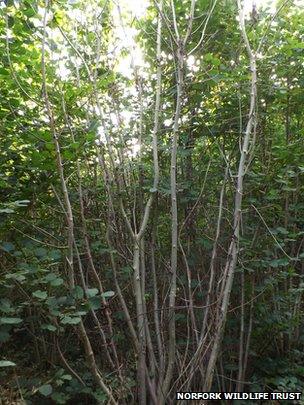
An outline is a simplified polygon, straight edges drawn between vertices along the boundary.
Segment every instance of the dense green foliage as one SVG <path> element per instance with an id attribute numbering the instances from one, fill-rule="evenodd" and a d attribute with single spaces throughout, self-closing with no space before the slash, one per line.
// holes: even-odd
<path id="1" fill-rule="evenodd" d="M 171 283 L 170 254 L 171 249 L 170 168 L 171 144 L 176 104 L 176 46 L 170 34 L 175 29 L 169 2 L 164 2 L 161 59 L 156 56 L 157 7 L 152 1 L 144 16 L 134 20 L 126 10 L 123 2 L 120 16 L 113 1 L 8 1 L 1 7 L 0 34 L 0 132 L 1 146 L 0 167 L 0 395 L 3 403 L 64 404 L 107 403 L 107 395 L 97 383 L 83 343 L 82 324 L 91 343 L 98 370 L 118 403 L 138 403 L 137 354 L 119 292 L 124 298 L 132 322 L 136 325 L 136 293 L 133 282 L 134 261 L 133 242 L 125 217 L 135 233 L 140 229 L 147 200 L 153 195 L 151 213 L 144 236 L 140 243 L 140 266 L 144 306 L 148 324 L 146 357 L 152 384 L 160 378 L 152 363 L 161 364 L 156 323 L 160 324 L 161 344 L 167 356 L 169 290 Z M 264 10 L 246 20 L 248 37 L 253 48 L 257 50 L 258 94 L 256 104 L 257 118 L 245 174 L 238 258 L 224 335 L 213 381 L 213 391 L 234 391 L 239 378 L 240 360 L 243 365 L 243 389 L 250 391 L 278 390 L 304 391 L 304 334 L 303 330 L 304 252 L 304 134 L 303 95 L 304 73 L 304 11 L 285 2 L 274 17 Z M 234 199 L 241 141 L 247 123 L 250 97 L 250 73 L 248 57 L 239 30 L 237 5 L 232 1 L 219 1 L 208 17 L 213 2 L 197 0 L 192 30 L 185 51 L 177 159 L 178 242 L 176 312 L 176 360 L 170 397 L 188 381 L 182 372 L 196 351 L 197 338 L 194 326 L 201 330 L 207 298 L 211 263 L 216 272 L 205 335 L 211 342 L 218 316 L 214 306 L 219 294 L 233 228 Z M 153 188 L 154 171 L 152 143 L 158 61 L 162 72 L 161 102 L 157 143 L 160 177 L 158 188 Z M 187 32 L 190 2 L 175 0 L 174 4 L 179 33 L 183 36 Z M 61 168 L 73 214 L 73 225 L 68 222 L 68 210 L 60 173 Z M 188 390 L 201 390 L 202 370 L 195 373 Z M 134 60 L 129 73 L 119 67 L 130 63 L 132 52 L 143 52 L 143 61 Z M 123 31 L 128 38 L 130 27 L 135 31 L 136 51 L 121 36 Z M 202 369 L 210 356 L 207 342 L 199 360 Z M 216 236 L 222 188 L 222 213 L 218 238 Z M 204 41 L 199 42 L 207 19 Z"/>

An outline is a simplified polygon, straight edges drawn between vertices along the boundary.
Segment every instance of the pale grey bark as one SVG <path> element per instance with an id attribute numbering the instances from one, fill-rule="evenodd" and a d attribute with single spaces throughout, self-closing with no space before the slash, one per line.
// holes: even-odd
<path id="1" fill-rule="evenodd" d="M 171 153 L 171 173 L 170 177 L 171 199 L 171 274 L 169 300 L 169 311 L 168 315 L 169 319 L 169 335 L 167 367 L 165 378 L 159 396 L 159 403 L 164 404 L 169 390 L 174 368 L 176 349 L 175 322 L 175 307 L 176 291 L 177 269 L 177 258 L 178 236 L 178 222 L 177 199 L 176 170 L 177 155 L 178 135 L 181 110 L 183 76 L 183 57 L 182 48 L 177 48 L 177 87 L 176 106 L 173 131 Z"/>
<path id="2" fill-rule="evenodd" d="M 224 273 L 223 286 L 223 295 L 221 299 L 221 304 L 218 318 L 211 352 L 207 367 L 206 376 L 204 383 L 204 390 L 208 392 L 211 388 L 216 364 L 218 358 L 224 330 L 230 298 L 235 270 L 237 263 L 239 248 L 239 243 L 240 227 L 242 208 L 243 186 L 246 164 L 249 158 L 249 149 L 252 136 L 252 129 L 254 128 L 256 121 L 257 78 L 256 60 L 256 56 L 251 48 L 246 31 L 244 9 L 240 0 L 238 0 L 239 15 L 240 31 L 246 48 L 250 63 L 251 80 L 250 97 L 250 104 L 248 118 L 243 140 L 238 168 L 234 208 L 233 233 L 228 251 L 228 255 Z"/>
<path id="3" fill-rule="evenodd" d="M 49 5 L 49 1 L 45 0 L 45 8 L 43 20 L 42 55 L 41 60 L 43 91 L 45 106 L 48 117 L 56 153 L 57 168 L 60 179 L 64 202 L 64 206 L 66 214 L 66 218 L 68 227 L 68 254 L 66 258 L 68 263 L 69 285 L 70 290 L 74 289 L 75 283 L 74 277 L 73 254 L 73 246 L 75 242 L 74 233 L 74 219 L 66 181 L 64 174 L 61 152 L 52 107 L 48 95 L 46 71 L 46 60 L 45 55 L 46 51 L 46 24 Z M 105 393 L 109 397 L 110 403 L 117 405 L 117 403 L 110 390 L 104 381 L 98 370 L 93 350 L 82 320 L 81 320 L 78 326 L 78 330 L 82 339 L 88 363 L 92 373 L 98 385 Z"/>

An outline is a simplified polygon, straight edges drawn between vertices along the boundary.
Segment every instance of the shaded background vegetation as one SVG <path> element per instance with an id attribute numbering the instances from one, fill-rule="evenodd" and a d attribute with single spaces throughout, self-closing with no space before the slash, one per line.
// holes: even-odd
<path id="1" fill-rule="evenodd" d="M 133 322 L 137 323 L 132 276 L 133 244 L 122 214 L 120 204 L 121 199 L 134 230 L 140 226 L 146 201 L 151 193 L 155 194 L 150 220 L 144 238 L 141 271 L 145 268 L 145 303 L 155 357 L 159 357 L 155 324 L 159 320 L 163 340 L 168 338 L 168 293 L 170 286 L 171 215 L 170 210 L 170 153 L 176 94 L 174 53 L 169 28 L 173 30 L 172 16 L 168 10 L 168 25 L 163 24 L 161 64 L 162 74 L 161 105 L 158 141 L 160 180 L 157 190 L 153 189 L 152 139 L 157 67 L 156 48 L 157 8 L 152 3 L 142 18 L 134 20 L 122 11 L 126 26 L 137 28 L 136 44 L 141 47 L 146 62 L 129 76 L 117 69 L 116 64 L 131 52 L 126 46 L 112 52 L 121 39 L 115 30 L 114 3 L 93 1 L 78 2 L 53 1 L 49 6 L 46 36 L 46 84 L 43 80 L 41 64 L 44 4 L 33 1 L 9 1 L 1 7 L 0 130 L 1 141 L 0 172 L 1 218 L 0 270 L 0 377 L 2 402 L 10 404 L 22 399 L 28 403 L 106 403 L 107 395 L 97 386 L 86 358 L 77 327 L 82 321 L 94 351 L 97 366 L 118 403 L 137 403 L 136 353 L 117 291 L 119 285 Z M 263 40 L 257 57 L 258 77 L 257 123 L 251 161 L 247 168 L 244 190 L 239 254 L 224 336 L 213 382 L 213 391 L 232 391 L 239 388 L 250 391 L 281 390 L 302 391 L 304 386 L 303 348 L 303 235 L 304 202 L 303 197 L 304 157 L 303 138 L 303 65 L 304 14 L 302 9 L 287 2 L 278 4 L 278 13 L 274 18 L 264 10 L 247 18 L 248 35 L 254 48 Z M 193 53 L 184 60 L 184 84 L 177 156 L 177 188 L 179 235 L 176 311 L 177 354 L 171 396 L 184 380 L 176 382 L 184 361 L 190 361 L 196 349 L 196 339 L 189 308 L 191 295 L 193 312 L 198 326 L 203 322 L 213 250 L 216 245 L 215 269 L 216 279 L 213 295 L 216 300 L 231 237 L 236 173 L 240 150 L 240 141 L 248 115 L 250 70 L 238 26 L 236 3 L 220 0 L 211 14 L 203 43 L 196 48 L 212 2 L 198 0 L 196 6 L 192 33 L 187 46 Z M 44 99 L 45 84 L 55 121 L 65 177 L 74 218 L 74 251 L 75 285 L 72 289 L 68 281 L 69 264 L 67 260 L 68 229 L 54 143 Z M 180 32 L 187 31 L 188 2 L 174 1 Z M 215 243 L 221 187 L 223 191 L 223 211 L 219 237 Z M 198 370 L 190 386 L 193 391 L 201 389 L 201 375 Z M 112 157 L 104 138 L 106 132 L 113 149 Z M 85 16 L 84 20 L 74 18 L 71 9 Z M 92 261 L 103 287 L 103 292 L 92 268 Z M 111 341 L 116 345 L 117 360 L 111 350 Z M 68 71 L 65 78 L 59 68 L 63 64 Z M 239 381 L 240 361 L 243 368 L 241 387 Z M 155 314 L 156 291 L 158 295 L 157 320 Z M 207 328 L 206 334 L 212 339 L 213 330 Z M 211 311 L 210 326 L 217 315 Z M 107 314 L 112 320 L 112 335 Z"/>

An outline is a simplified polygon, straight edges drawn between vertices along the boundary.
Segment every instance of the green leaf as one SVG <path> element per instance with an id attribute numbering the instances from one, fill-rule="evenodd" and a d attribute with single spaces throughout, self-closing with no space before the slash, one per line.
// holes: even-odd
<path id="1" fill-rule="evenodd" d="M 99 121 L 97 119 L 93 119 L 90 124 L 89 129 L 88 127 L 88 132 L 96 132 L 98 128 L 99 124 Z"/>
<path id="2" fill-rule="evenodd" d="M 72 380 L 72 376 L 68 374 L 65 374 L 61 376 L 61 380 L 62 379 L 70 381 Z"/>
<path id="3" fill-rule="evenodd" d="M 213 247 L 213 243 L 210 239 L 206 238 L 199 238 L 198 241 L 198 243 L 204 247 L 206 249 L 211 249 Z"/>
<path id="4" fill-rule="evenodd" d="M 68 396 L 64 393 L 56 391 L 51 395 L 52 400 L 54 400 L 57 405 L 63 405 L 67 403 Z"/>
<path id="5" fill-rule="evenodd" d="M 51 250 L 49 254 L 49 257 L 53 260 L 60 260 L 61 258 L 61 252 L 58 250 L 54 250 L 56 249 L 52 250 Z"/>
<path id="6" fill-rule="evenodd" d="M 30 18 L 31 17 L 33 17 L 36 13 L 36 12 L 33 5 L 32 6 L 30 2 L 25 2 L 26 6 L 27 7 L 22 10 L 25 15 Z"/>
<path id="7" fill-rule="evenodd" d="M 98 289 L 94 288 L 90 289 L 88 289 L 87 292 L 87 296 L 90 298 L 96 296 L 98 293 L 99 292 Z"/>
<path id="8" fill-rule="evenodd" d="M 283 259 L 276 259 L 269 262 L 270 267 L 276 268 L 280 266 L 285 266 L 289 264 L 289 259 L 285 258 L 281 258 Z"/>
<path id="9" fill-rule="evenodd" d="M 46 384 L 41 386 L 38 388 L 38 390 L 43 396 L 48 396 L 52 394 L 53 390 L 51 385 L 50 384 Z"/>
<path id="10" fill-rule="evenodd" d="M 37 298 L 44 300 L 47 298 L 47 292 L 39 290 L 38 290 L 34 292 L 33 291 L 32 295 Z"/>
<path id="11" fill-rule="evenodd" d="M 41 258 L 42 257 L 48 256 L 47 255 L 47 250 L 44 248 L 40 247 L 34 250 L 36 251 L 34 252 L 36 256 Z"/>
<path id="12" fill-rule="evenodd" d="M 24 274 L 27 274 L 22 272 L 16 272 L 18 273 L 9 274 L 5 275 L 6 280 L 7 279 L 11 279 L 19 281 L 21 284 L 25 279 L 26 281 L 26 276 L 25 278 Z"/>
<path id="13" fill-rule="evenodd" d="M 101 294 L 101 296 L 105 298 L 110 298 L 114 296 L 115 294 L 115 292 L 113 291 L 107 291 Z"/>
<path id="14" fill-rule="evenodd" d="M 1 360 L 0 363 L 0 367 L 6 367 L 15 366 L 17 365 L 13 362 L 5 360 Z"/>
<path id="15" fill-rule="evenodd" d="M 15 22 L 14 18 L 12 16 L 8 16 L 8 26 L 9 28 L 13 27 L 13 26 Z"/>
<path id="16" fill-rule="evenodd" d="M 41 327 L 42 329 L 51 331 L 53 332 L 57 330 L 57 329 L 54 325 L 48 324 L 42 324 Z"/>
<path id="17" fill-rule="evenodd" d="M 57 278 L 55 279 L 50 282 L 51 286 L 59 286 L 63 284 L 64 280 L 61 278 Z"/>
<path id="18" fill-rule="evenodd" d="M 96 297 L 90 297 L 89 300 L 89 305 L 90 309 L 96 310 L 100 308 L 101 306 L 101 299 L 102 298 L 94 296 Z"/>
<path id="19" fill-rule="evenodd" d="M 276 230 L 280 233 L 286 235 L 289 233 L 285 228 L 281 227 L 277 227 Z"/>
<path id="20" fill-rule="evenodd" d="M 16 249 L 15 248 L 15 247 L 13 243 L 9 242 L 3 242 L 1 246 L 1 248 L 5 251 L 9 253 L 10 252 Z"/>
<path id="21" fill-rule="evenodd" d="M 3 343 L 8 341 L 10 337 L 10 336 L 8 332 L 9 331 L 1 330 L 0 331 L 0 342 Z"/>
<path id="22" fill-rule="evenodd" d="M 5 313 L 9 313 L 14 311 L 12 307 L 11 306 L 11 302 L 7 299 L 4 298 L 0 300 L 0 310 Z"/>
<path id="23" fill-rule="evenodd" d="M 47 282 L 51 282 L 57 278 L 56 274 L 54 273 L 50 273 L 48 274 L 44 277 L 45 282 L 46 281 Z"/>
<path id="24" fill-rule="evenodd" d="M 79 310 L 81 311 L 77 311 L 73 314 L 76 316 L 82 316 L 87 314 L 87 311 Z"/>
<path id="25" fill-rule="evenodd" d="M 75 286 L 73 293 L 73 297 L 76 299 L 83 299 L 84 295 L 83 289 L 79 286 Z"/>
<path id="26" fill-rule="evenodd" d="M 9 317 L 1 317 L 0 319 L 0 323 L 3 324 L 18 324 L 22 322 L 22 319 L 21 318 Z"/>
<path id="27" fill-rule="evenodd" d="M 0 69 L 0 75 L 3 75 L 8 76 L 9 75 L 9 71 L 6 69 L 2 67 Z"/>
<path id="28" fill-rule="evenodd" d="M 74 325 L 79 323 L 81 320 L 81 318 L 79 317 L 75 317 L 65 316 L 61 319 L 61 323 L 64 324 L 74 324 Z"/>

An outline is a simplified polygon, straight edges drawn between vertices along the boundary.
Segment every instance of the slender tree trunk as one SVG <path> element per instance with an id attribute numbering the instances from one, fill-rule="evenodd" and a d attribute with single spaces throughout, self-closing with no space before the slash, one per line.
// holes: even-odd
<path id="1" fill-rule="evenodd" d="M 240 386 L 239 387 L 241 392 L 243 390 L 244 382 L 246 379 L 246 373 L 249 356 L 249 351 L 251 338 L 252 330 L 253 319 L 254 299 L 254 278 L 252 281 L 252 285 L 251 300 L 249 312 L 249 320 L 245 348 L 243 364 L 242 371 L 241 381 L 239 382 Z"/>
<path id="2" fill-rule="evenodd" d="M 178 222 L 177 199 L 176 169 L 179 123 L 181 111 L 182 92 L 183 80 L 183 52 L 180 45 L 177 50 L 177 92 L 176 105 L 171 152 L 171 174 L 170 178 L 171 200 L 171 276 L 170 283 L 169 306 L 169 337 L 168 364 L 165 379 L 160 394 L 159 401 L 160 405 L 164 404 L 169 390 L 172 377 L 175 360 L 176 348 L 175 323 L 175 307 L 176 291 L 177 269 L 177 258 L 178 236 Z"/>
<path id="3" fill-rule="evenodd" d="M 242 145 L 241 154 L 239 162 L 237 178 L 237 185 L 235 197 L 234 214 L 234 219 L 233 226 L 234 230 L 228 251 L 228 256 L 225 268 L 224 279 L 223 281 L 224 285 L 223 296 L 221 302 L 219 317 L 217 323 L 210 357 L 207 368 L 204 386 L 204 391 L 210 391 L 212 384 L 214 372 L 223 336 L 232 287 L 233 281 L 239 250 L 239 245 L 240 225 L 242 208 L 243 190 L 243 183 L 246 165 L 248 157 L 252 130 L 256 122 L 256 109 L 257 87 L 256 55 L 252 50 L 246 33 L 245 22 L 244 9 L 241 4 L 241 0 L 238 0 L 240 27 L 241 32 L 246 48 L 250 62 L 251 78 L 250 105 L 248 119 Z"/>
<path id="4" fill-rule="evenodd" d="M 69 287 L 72 292 L 75 285 L 74 277 L 73 256 L 73 246 L 75 241 L 74 234 L 74 222 L 72 208 L 64 173 L 60 147 L 56 130 L 54 116 L 51 104 L 49 100 L 47 85 L 46 72 L 45 50 L 46 46 L 46 22 L 49 5 L 49 1 L 45 0 L 45 10 L 43 20 L 42 56 L 41 60 L 42 71 L 43 91 L 46 110 L 49 118 L 50 127 L 53 138 L 56 154 L 57 169 L 60 177 L 61 184 L 68 227 L 68 253 L 67 257 L 69 276 Z M 92 349 L 91 344 L 82 321 L 81 319 L 78 327 L 84 346 L 87 360 L 89 364 L 92 373 L 99 387 L 108 395 L 109 399 L 112 404 L 117 404 L 111 392 L 105 383 L 98 370 L 95 359 L 94 353 Z"/>
<path id="5" fill-rule="evenodd" d="M 241 316 L 240 323 L 240 329 L 239 346 L 239 350 L 238 375 L 237 379 L 238 379 L 236 391 L 241 392 L 242 390 L 243 367 L 244 353 L 244 323 L 245 311 L 244 304 L 245 300 L 244 291 L 245 278 L 244 273 L 244 269 L 242 269 L 241 276 L 241 304 L 240 312 L 241 310 L 240 318 Z"/>

